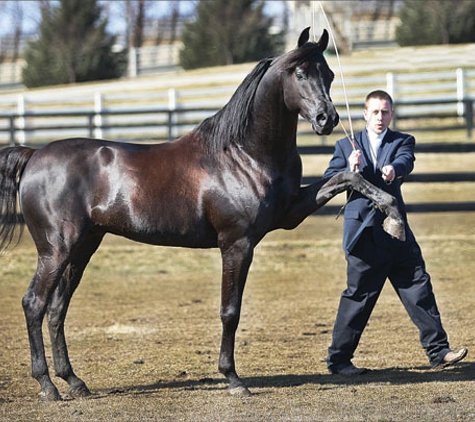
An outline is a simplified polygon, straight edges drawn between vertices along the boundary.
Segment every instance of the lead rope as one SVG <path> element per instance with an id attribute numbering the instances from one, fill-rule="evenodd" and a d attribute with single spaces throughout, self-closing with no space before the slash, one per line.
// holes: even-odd
<path id="1" fill-rule="evenodd" d="M 340 119 L 340 123 L 342 127 L 354 150 L 356 149 L 356 144 L 354 138 L 354 134 L 349 104 L 346 87 L 339 54 L 331 24 L 330 23 L 321 1 L 318 1 L 321 11 L 325 19 L 327 25 L 329 29 L 329 33 L 333 44 L 335 49 L 335 53 L 337 60 L 339 71 L 341 77 L 343 93 L 347 111 L 348 121 L 350 129 L 350 135 L 349 137 Z M 315 10 L 313 8 L 313 15 L 315 14 Z"/>
<path id="2" fill-rule="evenodd" d="M 319 6 L 328 27 L 330 36 L 334 47 L 341 79 L 343 92 L 347 111 L 348 121 L 350 129 L 350 134 L 349 136 L 340 118 L 340 124 L 344 132 L 346 137 L 352 145 L 353 150 L 356 150 L 356 145 L 349 104 L 346 87 L 339 54 L 332 28 L 326 13 L 321 2 L 322 1 L 318 1 Z M 351 198 L 355 190 L 351 189 L 348 195 L 345 203 L 340 209 L 335 218 L 337 220 L 343 212 L 347 204 Z M 312 1 L 312 13 L 313 27 L 315 28 L 315 3 L 316 2 Z M 357 166 L 354 172 L 359 172 L 359 168 Z M 314 31 L 314 38 L 315 36 L 315 30 Z"/>

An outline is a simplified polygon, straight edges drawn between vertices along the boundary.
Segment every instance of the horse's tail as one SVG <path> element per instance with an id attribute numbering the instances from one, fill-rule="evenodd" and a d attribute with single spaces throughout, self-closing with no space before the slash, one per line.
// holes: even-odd
<path id="1" fill-rule="evenodd" d="M 0 251 L 6 249 L 15 237 L 15 229 L 19 228 L 18 242 L 20 240 L 24 227 L 24 223 L 19 204 L 18 194 L 20 182 L 24 168 L 35 150 L 27 147 L 11 147 L 0 150 Z"/>

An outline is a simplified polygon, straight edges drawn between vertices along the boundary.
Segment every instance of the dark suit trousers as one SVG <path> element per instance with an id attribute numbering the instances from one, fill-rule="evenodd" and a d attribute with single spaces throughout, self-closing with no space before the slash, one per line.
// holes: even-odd
<path id="1" fill-rule="evenodd" d="M 363 233 L 350 254 L 346 254 L 347 266 L 347 289 L 342 293 L 333 333 L 332 343 L 329 349 L 328 368 L 349 363 L 353 356 L 369 318 L 387 278 L 389 279 L 411 319 L 419 330 L 421 343 L 426 352 L 432 366 L 440 362 L 450 350 L 446 333 L 442 326 L 433 291 L 429 274 L 425 270 L 425 266 L 419 246 L 416 242 L 405 242 L 397 247 L 375 244 L 373 228 L 369 226 Z M 390 334 L 385 341 L 391 341 Z"/>

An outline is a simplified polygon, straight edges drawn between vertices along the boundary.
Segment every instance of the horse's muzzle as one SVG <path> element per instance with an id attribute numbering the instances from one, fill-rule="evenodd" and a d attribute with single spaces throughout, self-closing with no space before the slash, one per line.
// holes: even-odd
<path id="1" fill-rule="evenodd" d="M 334 128 L 338 125 L 339 121 L 339 114 L 335 111 L 331 114 L 326 112 L 318 114 L 315 120 L 312 124 L 313 130 L 319 135 L 327 135 L 331 134 Z"/>

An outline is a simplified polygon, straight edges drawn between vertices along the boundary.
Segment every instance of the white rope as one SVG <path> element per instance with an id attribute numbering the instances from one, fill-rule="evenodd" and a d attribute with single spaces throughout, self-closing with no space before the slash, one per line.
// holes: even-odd
<path id="1" fill-rule="evenodd" d="M 332 40 L 334 47 L 342 83 L 343 92 L 346 106 L 351 135 L 349 136 L 340 118 L 340 124 L 344 132 L 346 137 L 350 142 L 352 146 L 353 150 L 356 150 L 356 145 L 354 137 L 354 133 L 353 128 L 350 111 L 346 88 L 341 63 L 336 42 L 334 37 L 332 28 L 322 4 L 321 1 L 317 1 L 319 5 L 328 27 L 330 36 Z M 355 189 L 351 189 L 346 202 L 341 208 L 334 219 L 338 219 L 341 214 L 344 210 L 352 195 Z M 355 171 L 359 172 L 358 166 Z M 315 12 L 314 7 L 313 9 L 313 15 Z M 312 1 L 312 5 L 315 3 Z"/>
<path id="2" fill-rule="evenodd" d="M 347 137 L 350 141 L 354 149 L 356 149 L 356 144 L 355 144 L 353 127 L 351 117 L 349 104 L 347 94 L 343 72 L 339 55 L 338 50 L 334 36 L 332 28 L 322 4 L 321 1 L 318 1 L 321 10 L 326 22 L 329 29 L 329 33 L 333 43 L 334 47 L 340 74 L 341 76 L 343 92 L 345 101 L 350 129 L 351 137 L 349 137 L 340 119 L 340 123 Z M 313 10 L 313 14 L 316 12 Z"/>
<path id="3" fill-rule="evenodd" d="M 315 20 L 316 12 L 316 8 L 315 1 L 313 1 L 311 2 L 312 6 L 312 24 L 313 36 L 313 40 L 316 44 L 317 41 L 316 34 L 316 24 Z"/>

